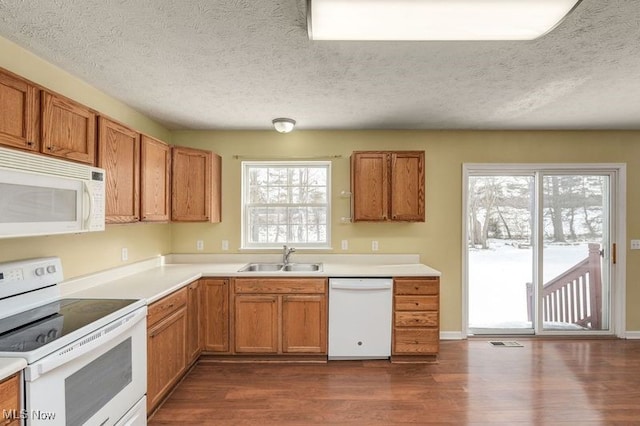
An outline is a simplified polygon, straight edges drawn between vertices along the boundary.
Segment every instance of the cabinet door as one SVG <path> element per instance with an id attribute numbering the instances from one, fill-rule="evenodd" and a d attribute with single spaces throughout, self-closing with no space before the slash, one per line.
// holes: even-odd
<path id="1" fill-rule="evenodd" d="M 88 108 L 71 100 L 43 91 L 42 96 L 42 112 L 41 116 L 42 124 L 42 146 L 41 151 L 47 154 L 92 165 L 95 164 L 96 134 L 96 114 Z"/>
<path id="2" fill-rule="evenodd" d="M 99 123 L 99 145 L 98 166 L 106 170 L 106 223 L 120 223 L 135 222 L 139 220 L 139 175 L 140 153 L 140 134 L 124 126 L 100 116 Z"/>
<path id="3" fill-rule="evenodd" d="M 0 410 L 3 410 L 0 419 L 0 425 L 4 425 L 6 424 L 18 426 L 20 422 L 19 418 L 20 414 L 20 382 L 17 374 L 4 380 L 0 381 Z M 10 416 L 15 412 L 15 417 Z"/>
<path id="4" fill-rule="evenodd" d="M 169 221 L 170 213 L 170 163 L 171 157 L 169 145 L 165 143 L 142 134 L 141 139 L 141 194 L 140 198 L 141 220 L 149 222 L 164 222 Z"/>
<path id="5" fill-rule="evenodd" d="M 188 148 L 174 147 L 172 151 L 172 190 L 171 195 L 172 205 L 171 220 L 176 221 L 209 221 L 211 213 L 211 188 L 212 164 L 210 152 Z"/>
<path id="6" fill-rule="evenodd" d="M 186 339 L 186 343 L 187 365 L 192 364 L 200 354 L 202 346 L 202 335 L 201 320 L 202 316 L 201 311 L 200 294 L 201 288 L 199 282 L 194 282 L 187 286 L 187 311 L 188 327 Z"/>
<path id="7" fill-rule="evenodd" d="M 204 350 L 214 352 L 229 352 L 229 281 L 224 279 L 206 279 L 201 281 L 203 301 L 204 335 L 203 342 Z"/>
<path id="8" fill-rule="evenodd" d="M 388 179 L 388 157 L 386 153 L 376 152 L 354 152 L 351 158 L 352 209 L 353 221 L 384 221 L 388 219 L 389 182 Z"/>
<path id="9" fill-rule="evenodd" d="M 391 220 L 398 221 L 425 221 L 425 185 L 424 152 L 395 152 L 391 154 L 391 181 L 390 194 L 391 198 L 390 209 Z"/>
<path id="10" fill-rule="evenodd" d="M 259 296 L 237 295 L 235 299 L 235 351 L 238 353 L 277 353 L 279 348 L 278 339 L 278 296 L 272 295 Z"/>
<path id="11" fill-rule="evenodd" d="M 311 353 L 322 354 L 326 353 L 326 338 L 327 334 L 326 313 L 326 295 L 287 295 L 282 297 L 282 351 L 285 353 Z"/>
<path id="12" fill-rule="evenodd" d="M 186 349 L 185 340 L 187 327 L 186 308 L 183 307 L 149 329 L 147 344 L 147 376 L 147 413 L 151 412 L 179 379 L 186 365 Z"/>
<path id="13" fill-rule="evenodd" d="M 38 89 L 26 81 L 0 71 L 0 144 L 39 152 L 40 146 L 39 119 L 40 113 L 39 109 L 40 103 Z"/>

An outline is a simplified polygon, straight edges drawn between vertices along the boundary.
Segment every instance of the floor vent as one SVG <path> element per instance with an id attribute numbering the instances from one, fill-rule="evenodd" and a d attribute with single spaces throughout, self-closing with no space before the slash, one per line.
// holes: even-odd
<path id="1" fill-rule="evenodd" d="M 489 343 L 494 346 L 499 347 L 523 347 L 523 345 L 518 342 L 514 341 L 490 341 Z"/>

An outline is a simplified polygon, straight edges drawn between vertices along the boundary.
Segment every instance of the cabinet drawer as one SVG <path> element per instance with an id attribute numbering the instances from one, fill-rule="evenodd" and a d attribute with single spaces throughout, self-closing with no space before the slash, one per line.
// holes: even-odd
<path id="1" fill-rule="evenodd" d="M 186 305 L 187 297 L 187 289 L 185 287 L 158 301 L 150 305 L 148 309 L 147 326 L 150 326 L 156 323 L 171 313 Z"/>
<path id="2" fill-rule="evenodd" d="M 420 311 L 416 312 L 404 311 L 400 311 L 394 313 L 394 326 L 399 327 L 438 327 L 438 312 L 432 311 Z"/>
<path id="3" fill-rule="evenodd" d="M 394 290 L 395 294 L 420 295 L 437 295 L 439 292 L 439 277 L 433 277 L 433 279 L 429 278 L 411 279 L 396 279 L 394 282 Z"/>
<path id="4" fill-rule="evenodd" d="M 5 380 L 0 382 L 0 409 L 9 411 L 14 410 L 18 414 L 20 409 L 19 402 L 20 389 L 18 375 L 15 375 Z M 0 417 L 0 425 L 9 424 L 9 419 L 5 419 L 4 417 Z M 11 423 L 12 424 L 19 424 L 19 422 Z"/>
<path id="5" fill-rule="evenodd" d="M 291 293 L 302 294 L 321 294 L 326 292 L 326 279 L 322 278 L 318 279 L 313 278 L 309 279 L 291 279 L 269 278 L 242 278 L 235 280 L 235 292 L 249 294 L 267 294 L 280 293 L 287 294 Z"/>
<path id="6" fill-rule="evenodd" d="M 433 354 L 438 352 L 439 348 L 439 331 L 436 329 L 430 329 L 424 328 L 420 329 L 416 328 L 412 329 L 404 329 L 396 328 L 394 331 L 394 349 L 395 353 L 424 354 Z"/>
<path id="7" fill-rule="evenodd" d="M 398 311 L 437 311 L 439 308 L 439 300 L 438 296 L 395 296 L 395 309 Z"/>

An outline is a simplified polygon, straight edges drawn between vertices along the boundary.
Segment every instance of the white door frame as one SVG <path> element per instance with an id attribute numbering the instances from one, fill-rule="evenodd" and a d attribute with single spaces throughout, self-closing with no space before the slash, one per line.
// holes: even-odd
<path id="1" fill-rule="evenodd" d="M 610 329 L 603 331 L 594 331 L 579 335 L 589 336 L 601 334 L 614 335 L 620 338 L 626 337 L 626 190 L 626 164 L 622 163 L 462 163 L 462 245 L 462 333 L 464 338 L 469 335 L 468 317 L 469 301 L 469 283 L 468 252 L 467 248 L 468 240 L 468 219 L 467 215 L 468 201 L 468 177 L 474 174 L 496 175 L 505 174 L 530 174 L 538 172 L 552 173 L 557 172 L 606 172 L 611 173 L 612 222 L 610 234 L 610 244 L 616 244 L 617 249 L 616 264 L 612 267 L 610 279 L 611 308 Z M 559 334 L 558 332 L 540 330 L 539 335 L 548 335 Z M 539 315 L 534 315 L 538 321 Z"/>

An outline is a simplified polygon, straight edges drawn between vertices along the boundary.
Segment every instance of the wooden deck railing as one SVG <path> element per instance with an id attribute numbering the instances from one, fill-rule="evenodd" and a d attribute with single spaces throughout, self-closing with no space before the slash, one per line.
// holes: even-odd
<path id="1" fill-rule="evenodd" d="M 602 286 L 600 248 L 600 244 L 588 244 L 589 252 L 588 257 L 557 277 L 544 284 L 542 297 L 543 313 L 543 322 L 557 322 L 572 323 L 595 330 L 601 329 L 602 323 Z M 534 292 L 532 283 L 527 283 L 527 313 L 530 322 L 532 319 L 532 312 Z"/>

